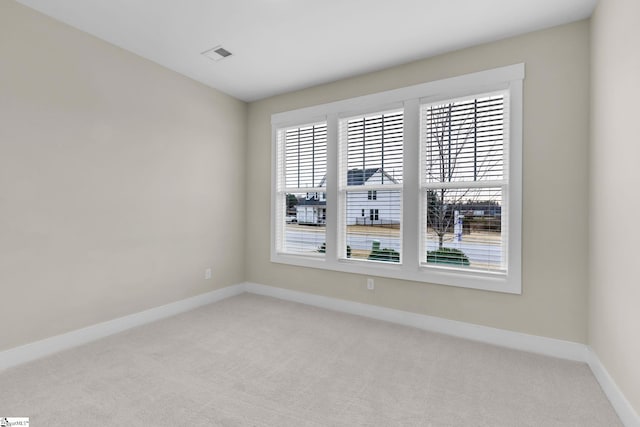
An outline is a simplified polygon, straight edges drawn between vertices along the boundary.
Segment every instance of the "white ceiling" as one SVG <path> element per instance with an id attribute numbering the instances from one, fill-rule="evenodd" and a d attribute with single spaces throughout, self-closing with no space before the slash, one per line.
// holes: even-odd
<path id="1" fill-rule="evenodd" d="M 22 3 L 70 25 L 242 100 L 249 101 L 389 67 L 449 51 L 586 18 L 591 14 L 598 0 L 227 0 L 17 0 Z M 221 44 L 234 55 L 216 63 L 200 53 Z"/>

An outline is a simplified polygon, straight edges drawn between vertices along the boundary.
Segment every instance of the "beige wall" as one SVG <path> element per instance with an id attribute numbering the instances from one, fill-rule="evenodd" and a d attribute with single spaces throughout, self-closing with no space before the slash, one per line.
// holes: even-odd
<path id="1" fill-rule="evenodd" d="M 640 3 L 636 0 L 606 0 L 599 3 L 592 20 L 592 135 L 590 171 L 590 315 L 589 342 L 617 384 L 638 413 L 640 408 L 640 280 L 637 268 L 640 260 L 640 230 L 637 219 L 640 208 L 639 185 L 640 139 L 638 130 L 640 90 L 640 52 L 638 48 L 640 40 Z"/>
<path id="2" fill-rule="evenodd" d="M 7 0 L 0 2 L 0 279 L 3 303 L 0 319 L 13 327 L 0 329 L 0 350 L 149 308 L 245 280 L 523 332 L 581 342 L 587 341 L 587 178 L 589 25 L 586 21 L 460 51 L 373 73 L 252 103 L 247 111 L 245 104 L 14 3 Z M 526 62 L 524 141 L 523 296 L 379 278 L 374 292 L 365 291 L 364 276 L 273 264 L 269 262 L 270 114 L 520 62 Z M 204 268 L 212 266 L 215 279 L 204 281 Z"/>
<path id="3" fill-rule="evenodd" d="M 589 94 L 589 22 L 576 23 L 451 53 L 378 72 L 271 98 L 249 104 L 248 178 L 247 187 L 247 279 L 255 282 L 512 330 L 584 343 L 587 338 L 587 189 Z M 270 150 L 270 115 L 274 113 L 521 62 L 526 62 L 524 102 L 524 151 L 523 294 L 519 296 L 389 279 L 377 279 L 375 292 L 366 291 L 364 276 L 274 264 L 269 262 Z"/>
<path id="4" fill-rule="evenodd" d="M 244 277 L 244 190 L 247 105 L 141 58 L 46 17 L 8 0 L 0 0 L 0 303 L 0 350 L 160 305 L 242 281 Z M 204 281 L 204 269 L 212 266 L 214 279 Z"/>

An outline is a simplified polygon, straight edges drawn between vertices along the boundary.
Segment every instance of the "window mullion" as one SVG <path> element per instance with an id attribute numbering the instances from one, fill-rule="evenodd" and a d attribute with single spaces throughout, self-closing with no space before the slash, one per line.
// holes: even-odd
<path id="1" fill-rule="evenodd" d="M 327 151 L 326 196 L 327 203 L 326 204 L 327 213 L 326 224 L 326 248 L 325 261 L 327 265 L 333 265 L 338 263 L 338 255 L 342 249 L 342 244 L 339 237 L 340 217 L 338 185 L 338 178 L 339 158 L 340 156 L 338 144 L 338 121 L 337 114 L 329 114 L 327 117 Z"/>
<path id="2" fill-rule="evenodd" d="M 420 156 L 419 131 L 420 116 L 419 111 L 419 102 L 416 98 L 404 102 L 404 147 L 403 168 L 404 172 L 403 179 L 402 212 L 402 262 L 404 267 L 413 270 L 417 270 L 419 266 L 420 254 L 420 221 L 419 214 L 420 210 L 419 183 L 419 160 Z"/>

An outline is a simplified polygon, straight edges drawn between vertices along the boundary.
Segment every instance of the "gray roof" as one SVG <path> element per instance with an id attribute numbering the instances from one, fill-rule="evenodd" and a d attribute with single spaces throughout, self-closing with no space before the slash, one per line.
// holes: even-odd
<path id="1" fill-rule="evenodd" d="M 326 206 L 326 200 L 321 201 L 319 200 L 313 199 L 307 200 L 309 199 L 303 199 L 298 202 L 297 206 Z"/>
<path id="2" fill-rule="evenodd" d="M 381 168 L 367 168 L 365 169 L 352 169 L 347 171 L 347 186 L 353 186 L 364 185 L 369 179 L 379 171 L 380 171 L 392 182 L 396 183 L 398 182 L 387 173 L 381 170 Z M 319 185 L 321 187 L 325 186 L 326 175 L 321 181 Z"/>
<path id="3" fill-rule="evenodd" d="M 364 185 L 372 176 L 378 172 L 379 168 L 370 168 L 366 169 L 352 169 L 347 172 L 347 185 L 351 186 L 352 185 Z"/>

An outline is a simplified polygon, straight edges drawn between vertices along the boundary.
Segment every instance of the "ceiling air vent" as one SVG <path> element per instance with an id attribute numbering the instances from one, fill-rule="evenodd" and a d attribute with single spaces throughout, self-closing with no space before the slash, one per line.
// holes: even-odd
<path id="1" fill-rule="evenodd" d="M 214 61 L 219 61 L 228 57 L 232 55 L 233 54 L 221 46 L 217 46 L 213 48 L 206 51 L 202 52 L 202 56 L 203 55 Z"/>

